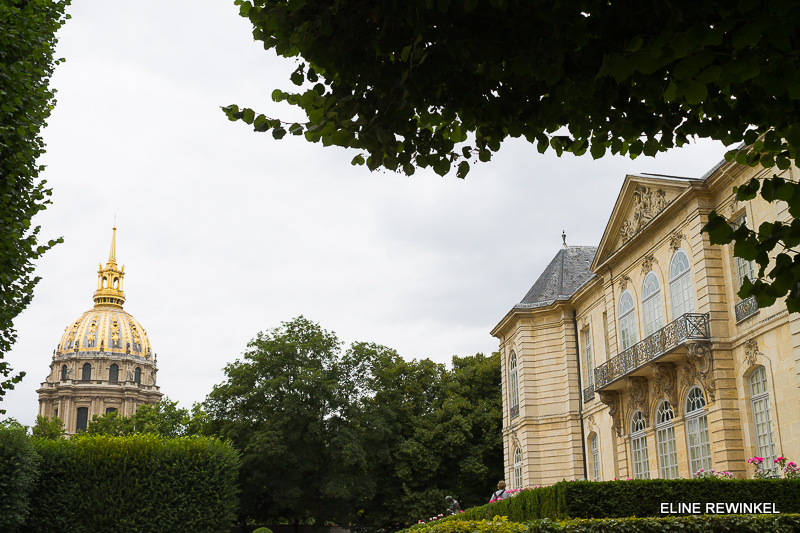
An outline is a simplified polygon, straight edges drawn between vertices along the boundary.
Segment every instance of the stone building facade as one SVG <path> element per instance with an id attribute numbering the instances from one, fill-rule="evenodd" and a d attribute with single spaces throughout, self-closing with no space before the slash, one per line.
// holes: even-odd
<path id="1" fill-rule="evenodd" d="M 738 203 L 731 189 L 752 179 L 779 175 L 797 181 L 800 175 L 794 166 L 786 170 L 753 168 L 722 162 L 700 179 L 627 175 L 598 247 L 563 247 L 525 297 L 509 311 L 491 333 L 499 339 L 502 358 L 506 480 L 514 487 L 552 484 L 563 479 L 690 478 L 699 468 L 731 471 L 739 479 L 753 476 L 745 460 L 754 456 L 765 457 L 768 467 L 779 454 L 800 461 L 800 314 L 788 315 L 782 300 L 763 310 L 751 299 L 741 300 L 736 294 L 744 277 L 753 275 L 758 266 L 733 257 L 733 246 L 712 245 L 701 229 L 712 209 L 738 224 L 757 229 L 761 223 L 792 220 L 784 202 L 767 203 L 760 198 Z"/>
<path id="2" fill-rule="evenodd" d="M 124 416 L 133 415 L 140 405 L 158 402 L 163 395 L 156 384 L 157 367 L 156 358 L 144 327 L 122 308 L 126 298 L 123 291 L 124 265 L 119 269 L 116 262 L 115 227 L 113 231 L 111 249 L 107 265 L 99 267 L 97 288 L 94 294 L 94 307 L 67 326 L 53 355 L 48 376 L 37 392 L 39 396 L 39 414 L 46 417 L 57 417 L 64 421 L 67 435 L 86 429 L 93 416 L 117 411 Z"/>

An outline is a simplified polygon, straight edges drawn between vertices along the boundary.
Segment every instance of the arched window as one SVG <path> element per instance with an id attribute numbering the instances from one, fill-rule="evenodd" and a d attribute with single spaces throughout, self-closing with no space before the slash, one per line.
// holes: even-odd
<path id="1" fill-rule="evenodd" d="M 514 488 L 519 489 L 523 488 L 522 473 L 522 456 L 520 448 L 516 448 L 514 452 L 514 476 L 515 484 Z"/>
<path id="2" fill-rule="evenodd" d="M 83 381 L 87 381 L 91 380 L 91 370 L 92 368 L 90 363 L 86 363 L 83 365 L 82 372 L 82 379 Z"/>
<path id="3" fill-rule="evenodd" d="M 633 460 L 634 479 L 650 479 L 650 471 L 646 437 L 645 432 L 645 422 L 641 412 L 637 410 L 632 417 L 631 426 L 631 444 Z"/>
<path id="4" fill-rule="evenodd" d="M 660 287 L 658 279 L 654 272 L 650 271 L 645 278 L 642 290 L 645 336 L 646 337 L 654 333 L 663 327 L 663 315 L 661 301 Z"/>
<path id="5" fill-rule="evenodd" d="M 768 382 L 765 368 L 761 365 L 750 375 L 751 404 L 758 456 L 764 458 L 764 463 L 760 466 L 764 470 L 774 469 L 774 460 L 776 456 L 771 417 Z"/>
<path id="6" fill-rule="evenodd" d="M 686 413 L 685 418 L 689 455 L 690 471 L 693 476 L 701 469 L 710 470 L 712 465 L 707 415 L 705 407 L 706 403 L 701 389 L 695 386 L 688 392 L 686 403 Z"/>
<path id="7" fill-rule="evenodd" d="M 109 369 L 109 381 L 119 381 L 119 366 L 116 364 L 112 364 Z"/>
<path id="8" fill-rule="evenodd" d="M 656 432 L 660 477 L 664 479 L 674 479 L 678 477 L 677 454 L 673 421 L 674 415 L 671 405 L 666 401 L 662 401 L 657 410 L 656 421 Z"/>
<path id="9" fill-rule="evenodd" d="M 670 265 L 670 290 L 672 306 L 672 320 L 676 319 L 685 313 L 689 313 L 693 312 L 693 295 L 691 279 L 691 274 L 688 257 L 683 250 L 677 250 L 673 256 Z"/>
<path id="10" fill-rule="evenodd" d="M 62 365 L 61 374 L 61 381 L 66 381 L 67 377 L 67 371 L 68 373 L 67 365 Z"/>
<path id="11" fill-rule="evenodd" d="M 519 415 L 519 400 L 518 379 L 517 358 L 516 354 L 512 351 L 509 367 L 509 403 L 512 417 Z"/>
<path id="12" fill-rule="evenodd" d="M 81 431 L 86 431 L 88 422 L 88 407 L 79 407 L 77 410 L 76 431 L 80 432 Z"/>
<path id="13" fill-rule="evenodd" d="M 141 371 L 140 367 L 136 367 L 134 375 L 134 382 L 138 384 L 142 383 L 141 382 Z"/>
<path id="14" fill-rule="evenodd" d="M 596 433 L 595 433 L 590 436 L 590 447 L 592 459 L 592 466 L 593 480 L 598 481 L 602 480 L 601 479 L 600 458 L 598 437 Z"/>
<path id="15" fill-rule="evenodd" d="M 637 342 L 636 327 L 636 320 L 634 308 L 634 303 L 632 295 L 630 291 L 624 291 L 620 297 L 619 310 L 619 315 L 620 335 L 622 350 L 626 350 Z"/>

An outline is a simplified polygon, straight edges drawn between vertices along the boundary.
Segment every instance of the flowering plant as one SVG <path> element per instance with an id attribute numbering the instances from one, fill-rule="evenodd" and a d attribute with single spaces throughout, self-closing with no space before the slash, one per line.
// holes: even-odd
<path id="1" fill-rule="evenodd" d="M 731 479 L 734 477 L 733 474 L 727 471 L 723 471 L 719 472 L 714 470 L 713 468 L 707 471 L 701 468 L 696 472 L 695 471 L 694 477 L 698 479 L 706 478 L 725 479 Z"/>
<path id="2" fill-rule="evenodd" d="M 761 457 L 751 457 L 747 462 L 754 465 L 756 469 L 754 474 L 754 478 L 759 479 L 776 479 L 781 477 L 778 467 L 783 470 L 784 477 L 789 478 L 793 478 L 800 477 L 800 470 L 794 462 L 787 462 L 787 457 L 779 456 L 774 461 L 774 466 L 771 468 L 762 468 L 765 459 Z"/>

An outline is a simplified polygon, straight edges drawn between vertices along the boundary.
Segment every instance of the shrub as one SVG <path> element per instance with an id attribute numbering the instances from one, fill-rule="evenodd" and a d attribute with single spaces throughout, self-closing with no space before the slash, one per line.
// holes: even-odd
<path id="1" fill-rule="evenodd" d="M 496 515 L 508 517 L 511 521 L 522 522 L 546 518 L 553 520 L 569 518 L 609 518 L 659 516 L 661 503 L 676 502 L 725 502 L 734 503 L 771 502 L 781 513 L 800 513 L 800 479 L 754 480 L 735 480 L 711 478 L 689 480 L 665 480 L 661 479 L 599 482 L 561 482 L 552 486 L 522 491 L 515 497 L 478 507 L 471 508 L 458 515 L 441 519 L 447 522 L 454 520 L 484 520 Z"/>
<path id="2" fill-rule="evenodd" d="M 38 456 L 29 438 L 25 427 L 13 423 L 8 425 L 0 424 L 0 531 L 11 533 L 16 532 L 23 523 L 30 510 L 30 496 L 36 479 Z"/>
<path id="3" fill-rule="evenodd" d="M 252 533 L 274 533 L 269 528 L 263 527 L 261 527 L 257 529 Z"/>
<path id="4" fill-rule="evenodd" d="M 577 519 L 561 522 L 555 522 L 545 519 L 525 524 L 507 522 L 504 518 L 496 517 L 492 520 L 480 521 L 470 521 L 458 520 L 438 521 L 414 527 L 414 533 L 562 533 L 660 533 L 667 531 L 686 533 L 708 533 L 724 531 L 734 531 L 738 533 L 761 533 L 765 532 L 788 533 L 800 530 L 800 514 L 781 514 L 779 515 L 710 515 L 656 518 L 591 519 Z"/>
<path id="5" fill-rule="evenodd" d="M 22 530 L 26 532 L 58 531 L 65 533 L 162 533 L 211 533 L 227 527 L 233 521 L 237 498 L 235 485 L 238 472 L 238 455 L 230 446 L 215 439 L 196 437 L 164 439 L 155 435 L 135 435 L 123 437 L 99 436 L 79 436 L 69 440 L 32 439 L 42 459 L 39 482 L 31 500 L 33 511 Z"/>

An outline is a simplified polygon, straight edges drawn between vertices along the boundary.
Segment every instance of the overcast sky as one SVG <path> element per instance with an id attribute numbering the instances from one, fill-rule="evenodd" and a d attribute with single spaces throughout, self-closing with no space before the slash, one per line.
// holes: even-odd
<path id="1" fill-rule="evenodd" d="M 8 358 L 14 369 L 28 374 L 2 404 L 10 416 L 32 425 L 38 410 L 36 390 L 49 372 L 50 357 L 66 327 L 91 307 L 98 263 L 107 261 L 115 214 L 117 223 L 117 261 L 125 266 L 126 309 L 143 325 L 158 356 L 160 390 L 185 408 L 202 399 L 224 378 L 223 366 L 239 357 L 255 334 L 303 314 L 348 343 L 367 340 L 394 348 L 406 359 L 428 358 L 446 364 L 454 354 L 490 353 L 498 347 L 489 330 L 521 299 L 560 247 L 562 229 L 571 245 L 598 245 L 625 175 L 644 172 L 699 177 L 723 157 L 725 150 L 719 143 L 701 143 L 652 158 L 626 159 L 541 155 L 527 142 L 506 142 L 490 163 L 474 165 L 466 181 L 419 170 L 413 177 L 350 166 L 356 152 L 313 144 L 289 135 L 280 142 L 226 119 L 219 107 L 234 103 L 279 117 L 298 118 L 292 107 L 269 100 L 273 88 L 292 89 L 289 77 L 296 65 L 253 41 L 250 26 L 231 1 L 193 0 L 75 0 L 69 10 L 73 18 L 60 30 L 57 56 L 66 59 L 52 79 L 58 102 L 43 136 L 47 144 L 43 177 L 53 189 L 52 205 L 36 219 L 45 238 L 65 238 L 38 262 L 37 274 L 42 277 L 30 306 L 16 321 L 18 340 Z"/>

